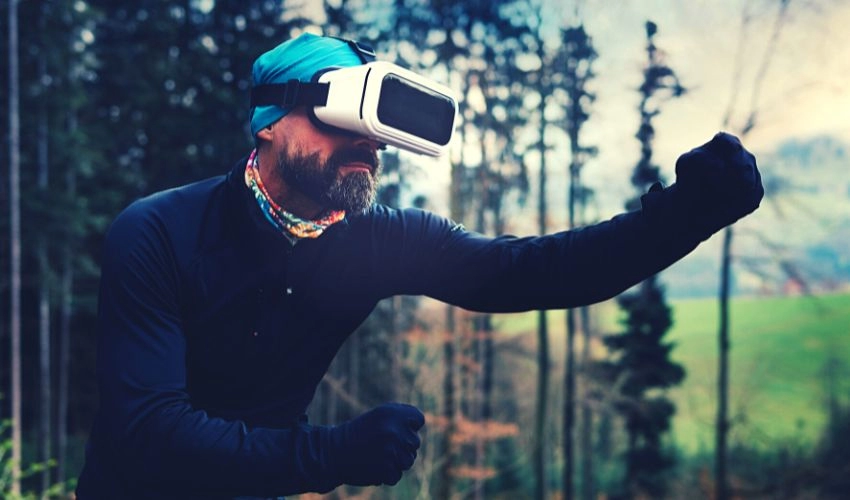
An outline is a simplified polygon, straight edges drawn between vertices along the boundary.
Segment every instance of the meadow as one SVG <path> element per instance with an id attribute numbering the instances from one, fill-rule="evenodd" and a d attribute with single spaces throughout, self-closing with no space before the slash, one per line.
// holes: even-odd
<path id="1" fill-rule="evenodd" d="M 820 434 L 826 421 L 828 400 L 831 395 L 846 404 L 850 389 L 850 294 L 736 299 L 730 305 L 731 339 L 730 364 L 730 411 L 732 441 L 754 447 L 810 446 Z M 673 301 L 675 323 L 667 337 L 676 344 L 673 357 L 687 368 L 688 375 L 682 385 L 669 392 L 678 407 L 674 435 L 677 444 L 684 450 L 712 449 L 716 406 L 718 301 L 711 299 Z"/>
<path id="2" fill-rule="evenodd" d="M 730 355 L 730 443 L 764 450 L 779 447 L 811 448 L 826 424 L 828 398 L 831 393 L 845 406 L 850 396 L 850 293 L 832 295 L 781 297 L 735 298 L 730 305 L 731 350 Z M 716 410 L 718 350 L 717 337 L 719 312 L 716 298 L 671 300 L 674 323 L 666 338 L 675 344 L 671 357 L 687 369 L 687 377 L 680 386 L 670 390 L 667 395 L 676 403 L 677 410 L 670 439 L 680 450 L 688 454 L 701 454 L 713 450 Z M 549 319 L 553 363 L 555 367 L 554 382 L 560 385 L 563 370 L 564 322 L 562 312 L 552 312 Z M 533 313 L 499 317 L 498 326 L 507 335 L 534 335 L 536 317 Z M 619 310 L 613 300 L 594 307 L 597 329 L 603 332 L 618 331 Z M 596 345 L 596 355 L 604 355 L 604 351 Z"/>

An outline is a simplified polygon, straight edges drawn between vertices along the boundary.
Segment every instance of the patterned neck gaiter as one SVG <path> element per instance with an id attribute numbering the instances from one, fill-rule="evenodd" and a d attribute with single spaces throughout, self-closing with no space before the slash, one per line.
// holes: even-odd
<path id="1" fill-rule="evenodd" d="M 245 183 L 252 191 L 262 212 L 268 221 L 279 230 L 293 242 L 303 238 L 318 238 L 327 228 L 343 219 L 346 214 L 341 210 L 331 211 L 318 220 L 304 220 L 282 209 L 272 198 L 267 191 L 260 176 L 256 148 L 250 155 L 245 170 Z"/>

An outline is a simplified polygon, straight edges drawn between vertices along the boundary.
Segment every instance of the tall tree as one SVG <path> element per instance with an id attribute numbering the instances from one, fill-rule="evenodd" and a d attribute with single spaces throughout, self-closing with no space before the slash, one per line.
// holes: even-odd
<path id="1" fill-rule="evenodd" d="M 545 433 L 548 409 L 550 360 L 548 317 L 546 310 L 538 310 L 537 315 L 537 376 L 531 457 L 534 483 L 533 499 L 540 500 L 546 499 L 546 477 L 547 453 Z M 538 232 L 542 235 L 547 233 L 548 206 L 547 201 L 547 158 L 546 131 L 548 124 L 546 117 L 546 108 L 552 91 L 550 55 L 546 53 L 542 35 L 543 15 L 543 6 L 538 4 L 536 13 L 537 27 L 537 42 L 536 53 L 540 63 L 536 85 L 541 98 L 538 104 L 538 118 L 539 122 L 537 147 L 540 160 L 538 178 L 538 199 L 537 212 Z"/>
<path id="2" fill-rule="evenodd" d="M 466 155 L 472 147 L 460 147 L 451 158 L 450 218 L 476 227 L 476 209 L 482 201 L 482 195 L 492 202 L 502 199 L 490 191 L 500 191 L 499 177 L 511 176 L 514 172 L 500 171 L 516 153 L 502 143 L 494 142 L 494 136 L 502 136 L 510 130 L 513 106 L 494 99 L 488 92 L 503 92 L 508 86 L 503 75 L 500 80 L 498 73 L 515 64 L 513 52 L 518 50 L 518 33 L 524 29 L 522 15 L 510 15 L 509 9 L 524 9 L 524 3 L 511 0 L 460 3 L 443 0 L 399 0 L 394 3 L 398 22 L 396 33 L 401 41 L 399 53 L 408 58 L 412 53 L 432 56 L 432 66 L 450 76 L 451 82 L 467 104 L 463 110 L 456 144 L 474 145 L 473 141 L 481 141 L 478 147 L 486 146 L 482 154 Z M 451 438 L 458 429 L 461 404 L 469 408 L 470 398 L 459 395 L 458 367 L 463 359 L 473 359 L 476 352 L 487 358 L 487 340 L 477 350 L 474 343 L 467 343 L 469 350 L 460 350 L 464 345 L 456 334 L 470 325 L 462 324 L 463 314 L 450 307 L 446 314 L 447 335 L 444 343 L 445 365 L 443 412 L 448 427 L 444 435 L 437 481 L 437 497 L 450 497 L 456 479 L 452 473 L 459 461 Z M 482 110 L 472 109 L 472 95 L 479 102 L 490 99 Z M 487 329 L 487 319 L 473 319 L 473 327 Z M 477 383 L 480 388 L 487 387 L 486 367 Z M 515 89 L 511 88 L 508 95 L 521 93 L 518 81 Z M 488 208 L 487 220 L 492 221 L 494 212 Z"/>
<path id="3" fill-rule="evenodd" d="M 581 183 L 581 172 L 585 163 L 597 153 L 596 148 L 582 144 L 580 136 L 583 125 L 590 118 L 588 107 L 595 97 L 587 88 L 590 80 L 594 77 L 593 64 L 598 56 L 591 40 L 582 23 L 563 30 L 565 65 L 565 87 L 568 95 L 566 130 L 570 140 L 569 189 L 567 200 L 569 228 L 573 228 L 585 223 L 583 215 L 590 191 Z M 571 401 L 571 412 L 575 412 L 576 389 L 575 380 L 574 344 L 576 319 L 574 310 L 569 310 L 567 323 L 568 331 L 568 345 L 573 353 L 567 366 L 567 380 L 573 385 L 567 385 L 566 390 Z M 583 446 L 583 459 L 582 481 L 584 496 L 592 496 L 592 480 L 590 446 Z M 588 319 L 588 311 L 586 307 L 578 309 L 584 336 L 584 352 L 589 354 L 590 334 Z M 585 440 L 592 436 L 589 408 L 586 404 L 582 404 L 582 412 L 584 431 L 582 435 Z M 572 468 L 574 450 L 565 451 L 565 456 L 570 456 L 569 463 Z M 565 422 L 565 430 L 573 427 Z M 569 444 L 573 446 L 571 435 Z"/>
<path id="4" fill-rule="evenodd" d="M 60 485 L 60 494 L 64 493 L 67 472 L 68 452 L 68 428 L 70 385 L 71 339 L 71 323 L 74 312 L 74 283 L 75 269 L 73 261 L 73 250 L 80 245 L 66 244 L 61 252 L 60 303 L 60 318 L 58 348 L 58 360 L 56 428 L 56 449 L 57 463 L 55 479 L 56 483 Z M 65 170 L 65 193 L 68 200 L 74 199 L 76 192 L 76 171 L 70 164 Z M 76 117 L 76 110 L 71 109 L 68 113 L 67 131 L 70 136 L 74 136 L 77 130 Z M 74 234 L 69 224 L 64 231 L 67 241 L 73 241 Z"/>
<path id="5" fill-rule="evenodd" d="M 734 231 L 731 225 L 724 229 L 721 251 L 720 285 L 718 293 L 719 316 L 718 339 L 718 378 L 717 382 L 718 398 L 717 413 L 715 421 L 715 499 L 726 500 L 730 497 L 727 466 L 729 422 L 728 411 L 730 332 L 729 326 L 730 316 L 729 302 L 731 291 L 732 269 L 732 246 Z M 787 20 L 790 0 L 777 0 L 777 9 L 767 46 L 763 54 L 752 84 L 752 91 L 745 121 L 736 131 L 743 140 L 757 126 L 762 85 L 765 80 L 777 49 L 778 41 Z M 722 127 L 730 130 L 738 99 L 744 65 L 743 54 L 745 46 L 748 42 L 748 29 L 753 17 L 746 2 L 742 10 L 736 63 L 733 69 L 733 78 L 729 101 L 724 114 Z"/>
<path id="6" fill-rule="evenodd" d="M 578 214 L 586 198 L 581 182 L 581 170 L 586 161 L 596 153 L 595 148 L 583 145 L 580 140 L 581 129 L 589 117 L 588 106 L 594 97 L 587 89 L 587 84 L 594 75 L 592 67 L 597 55 L 592 43 L 582 24 L 562 30 L 564 77 L 564 84 L 568 99 L 566 109 L 566 129 L 570 142 L 570 161 L 568 169 L 569 184 L 567 202 L 569 229 L 579 226 Z M 574 438 L 576 394 L 575 371 L 575 339 L 577 327 L 576 309 L 569 309 L 566 313 L 566 354 L 564 390 L 565 394 L 563 432 L 565 461 L 563 475 L 562 490 L 563 498 L 568 499 L 573 498 L 574 490 L 574 461 L 575 451 Z M 583 325 L 585 332 L 588 325 Z"/>
<path id="7" fill-rule="evenodd" d="M 417 57 L 424 53 L 433 53 L 435 61 L 432 65 L 444 67 L 446 75 L 458 60 L 463 60 L 468 53 L 468 48 L 457 42 L 458 36 L 470 31 L 470 16 L 465 11 L 468 5 L 442 0 L 395 0 L 393 26 L 399 43 L 398 50 L 400 64 L 411 67 L 421 64 Z M 458 459 L 453 438 L 458 431 L 460 411 L 458 392 L 459 384 L 460 332 L 462 324 L 462 314 L 450 305 L 446 309 L 443 349 L 444 374 L 442 384 L 442 404 L 441 415 L 445 428 L 440 438 L 436 476 L 436 497 L 450 498 L 456 481 L 453 472 Z M 451 162 L 451 179 L 449 199 L 449 217 L 461 224 L 467 216 L 467 202 L 472 185 L 467 169 L 463 164 L 463 149 L 459 157 Z M 465 95 L 468 88 L 468 79 L 459 74 L 457 80 L 452 82 L 461 95 Z M 465 135 L 466 124 L 462 120 L 459 132 L 460 142 Z"/>
<path id="8" fill-rule="evenodd" d="M 592 406 L 593 396 L 591 386 L 591 367 L 592 362 L 591 347 L 594 337 L 594 326 L 591 321 L 591 309 L 589 305 L 579 308 L 580 319 L 582 327 L 583 339 L 581 358 L 579 364 L 582 370 L 583 378 L 583 388 L 580 409 L 579 447 L 581 459 L 581 499 L 586 500 L 593 500 L 596 496 L 594 433 L 595 427 L 594 411 Z"/>
<path id="9" fill-rule="evenodd" d="M 623 322 L 626 329 L 623 333 L 606 337 L 605 342 L 613 356 L 613 360 L 602 363 L 610 382 L 616 387 L 619 393 L 615 408 L 623 417 L 628 438 L 626 458 L 626 472 L 622 488 L 623 496 L 647 495 L 651 497 L 664 496 L 665 488 L 662 473 L 672 465 L 672 459 L 662 448 L 661 435 L 669 429 L 675 406 L 663 395 L 656 392 L 681 382 L 685 373 L 682 367 L 668 358 L 673 345 L 664 342 L 664 336 L 672 324 L 670 308 L 665 301 L 663 287 L 658 283 L 657 276 L 652 276 L 638 285 L 637 290 L 625 293 L 618 297 L 618 303 L 626 315 Z M 658 166 L 652 162 L 653 142 L 655 131 L 651 121 L 661 112 L 661 104 L 669 99 L 681 96 L 685 91 L 673 70 L 664 63 L 664 54 L 655 46 L 656 25 L 650 21 L 645 23 L 647 40 L 647 63 L 643 71 L 644 79 L 640 87 L 641 99 L 639 105 L 640 123 L 637 137 L 641 145 L 641 157 L 634 169 L 631 181 L 639 194 L 625 204 L 628 210 L 639 206 L 641 194 L 651 186 L 662 181 Z"/>
<path id="10" fill-rule="evenodd" d="M 20 494 L 22 447 L 22 424 L 21 335 L 21 219 L 20 172 L 19 49 L 17 0 L 7 0 L 8 26 L 8 43 L 7 47 L 8 77 L 9 161 L 10 272 L 10 332 L 11 382 L 10 393 L 11 401 L 12 463 L 11 494 Z"/>
<path id="11" fill-rule="evenodd" d="M 46 464 L 51 458 L 52 431 L 51 420 L 53 407 L 52 403 L 51 314 L 51 289 L 52 275 L 46 234 L 42 233 L 37 238 L 38 279 L 39 355 L 39 391 L 40 395 L 39 414 L 39 438 L 40 442 L 39 461 Z M 47 98 L 49 77 L 46 56 L 37 61 L 37 73 L 40 86 L 38 112 L 37 137 L 37 187 L 40 196 L 47 200 L 49 196 L 49 123 Z M 51 16 L 50 5 L 44 1 L 41 5 L 38 26 L 42 43 L 39 51 L 47 53 L 44 41 L 47 37 L 47 19 Z M 41 491 L 46 492 L 49 487 L 51 472 L 48 467 L 41 471 Z"/>
<path id="12" fill-rule="evenodd" d="M 92 77 L 97 63 L 92 54 L 92 30 L 99 20 L 99 14 L 82 3 L 72 4 L 49 2 L 48 29 L 43 39 L 46 46 L 38 58 L 47 60 L 50 86 L 48 94 L 50 131 L 48 144 L 51 171 L 57 174 L 44 210 L 49 218 L 46 232 L 57 237 L 50 238 L 52 261 L 58 261 L 52 272 L 58 279 L 52 288 L 57 295 L 58 323 L 55 334 L 55 349 L 51 348 L 56 384 L 52 392 L 56 409 L 53 453 L 56 463 L 54 479 L 50 482 L 62 492 L 71 476 L 78 472 L 69 470 L 69 464 L 78 461 L 70 455 L 68 434 L 88 425 L 88 421 L 71 411 L 71 401 L 83 399 L 78 395 L 71 398 L 72 339 L 81 340 L 84 327 L 74 330 L 78 304 L 82 304 L 82 316 L 94 315 L 93 303 L 97 286 L 94 262 L 100 249 L 88 244 L 93 234 L 101 234 L 106 222 L 95 206 L 93 192 L 103 199 L 102 188 L 93 174 L 113 168 L 97 153 L 99 146 L 97 125 L 102 124 L 85 114 L 93 99 Z M 75 347 L 84 353 L 91 348 L 84 342 L 75 342 Z M 78 194 L 77 183 L 79 176 L 83 179 L 86 188 Z M 78 120 L 81 115 L 86 119 L 86 128 L 79 127 Z M 114 200 L 106 205 L 114 210 Z M 75 286 L 77 282 L 84 283 L 84 288 Z M 70 426 L 72 421 L 78 422 L 75 427 Z M 81 360 L 77 353 L 73 360 Z"/>
<path id="13" fill-rule="evenodd" d="M 509 30 L 492 26 L 484 29 L 490 32 L 483 38 L 473 38 L 474 42 L 482 44 L 483 60 L 503 60 L 503 64 L 496 68 L 487 68 L 483 71 L 473 71 L 471 75 L 484 104 L 480 110 L 476 110 L 470 121 L 482 136 L 480 142 L 480 163 L 474 168 L 477 172 L 477 190 L 475 230 L 483 234 L 502 234 L 505 226 L 504 207 L 509 197 L 516 192 L 520 200 L 524 199 L 528 186 L 527 175 L 520 158 L 521 152 L 509 147 L 507 138 L 512 136 L 515 130 L 525 124 L 525 117 L 521 114 L 522 101 L 517 96 L 522 93 L 509 91 L 510 87 L 522 85 L 527 75 L 516 68 L 515 61 L 520 47 L 506 40 L 512 36 Z M 484 495 L 484 478 L 492 477 L 492 470 L 485 465 L 488 443 L 497 437 L 487 431 L 492 425 L 492 400 L 494 356 L 493 338 L 494 332 L 492 314 L 477 314 L 472 319 L 470 348 L 477 370 L 474 376 L 473 393 L 468 395 L 473 401 L 469 415 L 478 425 L 480 432 L 474 448 L 475 476 L 473 491 L 477 499 Z M 502 50 L 493 50 L 499 39 L 503 39 Z M 492 113 L 500 118 L 495 120 Z"/>
<path id="14" fill-rule="evenodd" d="M 68 421 L 75 420 L 79 431 L 86 430 L 88 419 L 70 417 L 70 402 L 90 413 L 91 397 L 68 395 L 71 364 L 72 295 L 75 291 L 80 303 L 93 303 L 96 285 L 95 256 L 100 252 L 93 234 L 100 234 L 105 223 L 95 207 L 115 193 L 95 173 L 104 166 L 90 140 L 105 130 L 97 120 L 89 120 L 84 133 L 71 124 L 81 109 L 89 109 L 90 97 L 98 92 L 96 88 L 83 89 L 91 80 L 95 63 L 91 50 L 95 17 L 84 2 L 70 4 L 42 0 L 19 4 L 19 15 L 32 29 L 21 32 L 21 41 L 29 48 L 21 54 L 21 81 L 28 82 L 21 96 L 21 108 L 35 111 L 21 115 L 22 129 L 36 131 L 21 140 L 23 162 L 33 166 L 22 170 L 21 218 L 28 222 L 22 228 L 22 245 L 26 250 L 22 264 L 24 276 L 33 278 L 23 280 L 23 308 L 38 312 L 37 321 L 23 327 L 24 342 L 24 356 L 37 362 L 24 366 L 24 433 L 34 436 L 38 450 L 29 455 L 39 463 L 57 463 L 55 480 L 51 478 L 52 466 L 40 471 L 42 494 L 53 483 L 62 484 L 66 479 Z M 61 180 L 76 179 L 77 172 L 84 172 L 88 184 L 82 196 L 63 188 Z M 82 267 L 89 285 L 86 290 L 74 290 L 71 275 Z M 60 312 L 58 337 L 53 319 L 57 308 Z M 80 344 L 81 352 L 91 352 L 90 344 Z M 61 268 L 63 286 L 56 287 Z M 60 299 L 58 305 L 53 299 L 58 290 Z M 109 203 L 111 211 L 116 209 L 115 203 Z"/>
<path id="15" fill-rule="evenodd" d="M 411 67 L 411 55 L 434 52 L 436 65 L 448 68 L 465 55 L 466 49 L 454 43 L 455 31 L 464 29 L 464 20 L 461 16 L 462 4 L 442 1 L 395 0 L 394 28 L 399 37 L 399 63 Z M 441 385 L 441 419 L 445 424 L 438 442 L 435 488 L 437 498 L 450 498 L 456 481 L 453 472 L 458 458 L 453 438 L 458 432 L 460 411 L 458 395 L 460 332 L 463 321 L 461 312 L 448 305 L 445 310 L 445 328 L 442 334 L 443 379 Z M 467 216 L 466 200 L 471 187 L 466 169 L 463 165 L 463 152 L 461 148 L 458 158 L 452 158 L 450 169 L 449 217 L 460 224 Z M 466 93 L 468 80 L 461 77 L 454 84 L 462 95 Z M 458 132 L 461 140 L 465 135 L 465 123 L 461 122 Z M 433 36 L 439 41 L 430 44 L 426 42 Z M 423 47 L 428 47 L 428 51 L 422 51 Z"/>

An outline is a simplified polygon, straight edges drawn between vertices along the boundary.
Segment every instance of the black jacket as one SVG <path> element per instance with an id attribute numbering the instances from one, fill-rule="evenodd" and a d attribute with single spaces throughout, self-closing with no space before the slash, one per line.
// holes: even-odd
<path id="1" fill-rule="evenodd" d="M 334 489 L 340 483 L 328 466 L 323 429 L 300 420 L 317 386 L 340 345 L 382 298 L 398 294 L 422 294 L 472 310 L 495 312 L 571 307 L 605 300 L 661 270 L 693 249 L 704 236 L 688 230 L 686 218 L 661 191 L 644 196 L 644 208 L 586 228 L 539 237 L 484 237 L 431 213 L 413 209 L 398 210 L 378 205 L 329 228 L 320 238 L 291 244 L 266 221 L 243 181 L 244 161 L 229 174 L 156 194 L 133 203 L 115 220 L 105 240 L 99 309 L 98 372 L 101 405 L 90 438 L 85 467 L 78 486 L 79 499 L 156 498 L 223 498 L 241 495 L 269 496 Z"/>

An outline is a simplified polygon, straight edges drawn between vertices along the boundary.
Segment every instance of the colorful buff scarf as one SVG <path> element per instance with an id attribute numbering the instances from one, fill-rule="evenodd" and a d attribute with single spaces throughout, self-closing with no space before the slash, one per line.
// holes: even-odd
<path id="1" fill-rule="evenodd" d="M 332 211 L 320 219 L 311 221 L 302 219 L 282 209 L 272 198 L 267 191 L 260 176 L 256 149 L 254 149 L 249 157 L 245 172 L 245 183 L 253 192 L 262 212 L 270 223 L 277 228 L 293 242 L 303 238 L 318 238 L 327 228 L 345 217 L 345 211 Z"/>

